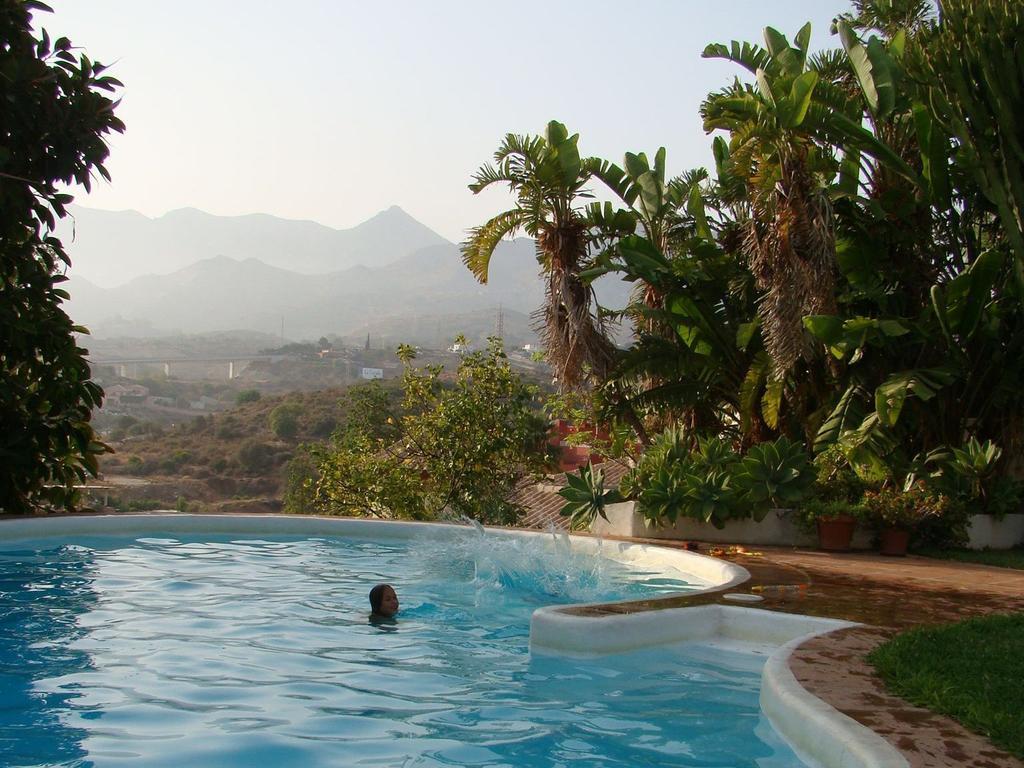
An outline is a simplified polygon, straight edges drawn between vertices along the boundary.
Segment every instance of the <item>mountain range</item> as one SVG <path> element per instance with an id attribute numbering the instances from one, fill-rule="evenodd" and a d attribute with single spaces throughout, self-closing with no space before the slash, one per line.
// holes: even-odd
<path id="1" fill-rule="evenodd" d="M 458 248 L 395 206 L 350 230 L 334 230 L 312 222 L 289 221 L 269 216 L 220 217 L 187 208 L 153 220 L 134 212 L 108 212 L 76 207 L 74 240 L 62 231 L 72 263 L 67 287 L 72 297 L 67 308 L 75 322 L 86 326 L 98 337 L 205 333 L 214 331 L 245 330 L 279 334 L 291 339 L 317 338 L 322 335 L 347 335 L 380 325 L 398 329 L 429 324 L 435 337 L 459 333 L 457 316 L 502 307 L 511 313 L 527 315 L 542 304 L 543 291 L 532 239 L 518 239 L 500 243 L 492 260 L 489 284 L 480 285 L 462 263 Z M 597 289 L 603 305 L 618 307 L 624 305 L 630 287 L 619 281 L 607 280 Z M 511 338 L 510 332 L 523 333 L 523 322 L 512 322 L 506 330 L 510 341 L 527 341 L 531 338 Z"/>
<path id="2" fill-rule="evenodd" d="M 263 214 L 236 216 L 217 216 L 192 208 L 177 209 L 154 219 L 134 211 L 105 211 L 72 205 L 69 217 L 58 223 L 57 234 L 72 257 L 75 274 L 105 288 L 119 286 L 145 274 L 169 274 L 208 257 L 223 256 L 234 259 L 257 259 L 268 265 L 304 274 L 318 274 L 339 271 L 356 266 L 384 266 L 428 246 L 451 244 L 395 205 L 351 229 L 334 229 L 315 222 L 289 220 Z"/>

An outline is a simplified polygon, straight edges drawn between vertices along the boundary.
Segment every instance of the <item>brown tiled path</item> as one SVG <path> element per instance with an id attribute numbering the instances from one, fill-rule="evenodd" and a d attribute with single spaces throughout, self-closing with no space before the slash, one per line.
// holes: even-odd
<path id="1" fill-rule="evenodd" d="M 708 546 L 700 551 L 736 562 L 751 571 L 752 581 L 735 592 L 767 585 L 807 585 L 775 597 L 769 589 L 759 607 L 850 620 L 868 625 L 815 638 L 799 648 L 791 659 L 791 669 L 804 687 L 845 714 L 879 733 L 902 752 L 913 768 L 1024 768 L 1023 762 L 993 747 L 985 738 L 970 732 L 949 718 L 913 706 L 889 694 L 865 658 L 872 649 L 898 631 L 915 626 L 944 623 L 987 613 L 1024 611 L 1024 571 L 933 560 L 919 557 L 889 558 L 863 553 L 841 554 L 778 548 Z M 633 609 L 685 604 L 683 599 L 637 605 Z M 718 601 L 717 597 L 703 597 L 700 602 Z M 661 540 L 648 542 L 673 546 Z"/>

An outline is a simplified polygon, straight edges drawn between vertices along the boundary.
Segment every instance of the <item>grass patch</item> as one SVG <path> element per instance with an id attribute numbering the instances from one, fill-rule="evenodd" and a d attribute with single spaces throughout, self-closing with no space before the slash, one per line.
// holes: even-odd
<path id="1" fill-rule="evenodd" d="M 1024 548 L 1019 547 L 1011 550 L 987 550 L 941 549 L 927 548 L 915 551 L 914 553 L 927 557 L 1016 569 L 1024 570 Z"/>
<path id="2" fill-rule="evenodd" d="M 891 691 L 913 703 L 952 717 L 971 729 L 986 736 L 997 746 L 1020 758 L 1024 758 L 1024 664 L 1024 613 L 982 617 L 946 626 L 916 629 L 903 633 L 876 649 L 868 657 Z"/>

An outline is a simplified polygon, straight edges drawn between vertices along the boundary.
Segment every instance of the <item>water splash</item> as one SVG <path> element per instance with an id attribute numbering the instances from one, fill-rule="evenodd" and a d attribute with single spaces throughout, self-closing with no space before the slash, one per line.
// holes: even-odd
<path id="1" fill-rule="evenodd" d="M 552 531 L 550 536 L 519 537 L 513 538 L 490 532 L 476 521 L 468 521 L 469 529 L 444 542 L 426 541 L 417 546 L 417 553 L 425 559 L 424 570 L 446 578 L 467 578 L 481 602 L 509 591 L 532 596 L 537 604 L 572 602 L 588 602 L 607 599 L 610 594 L 618 596 L 631 581 L 628 567 L 595 553 L 574 550 L 569 535 L 562 531 Z"/>

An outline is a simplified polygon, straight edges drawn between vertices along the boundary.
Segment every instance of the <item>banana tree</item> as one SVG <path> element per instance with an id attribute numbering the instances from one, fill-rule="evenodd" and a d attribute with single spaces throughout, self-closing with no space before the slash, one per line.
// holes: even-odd
<path id="1" fill-rule="evenodd" d="M 957 138 L 966 167 L 996 210 L 1006 238 L 1015 254 L 1018 289 L 1024 290 L 1024 140 L 1020 128 L 1020 116 L 1024 112 L 1024 8 L 1018 0 L 943 0 L 941 22 L 923 42 L 913 68 L 924 82 L 928 98 L 924 103 L 931 118 Z"/>

